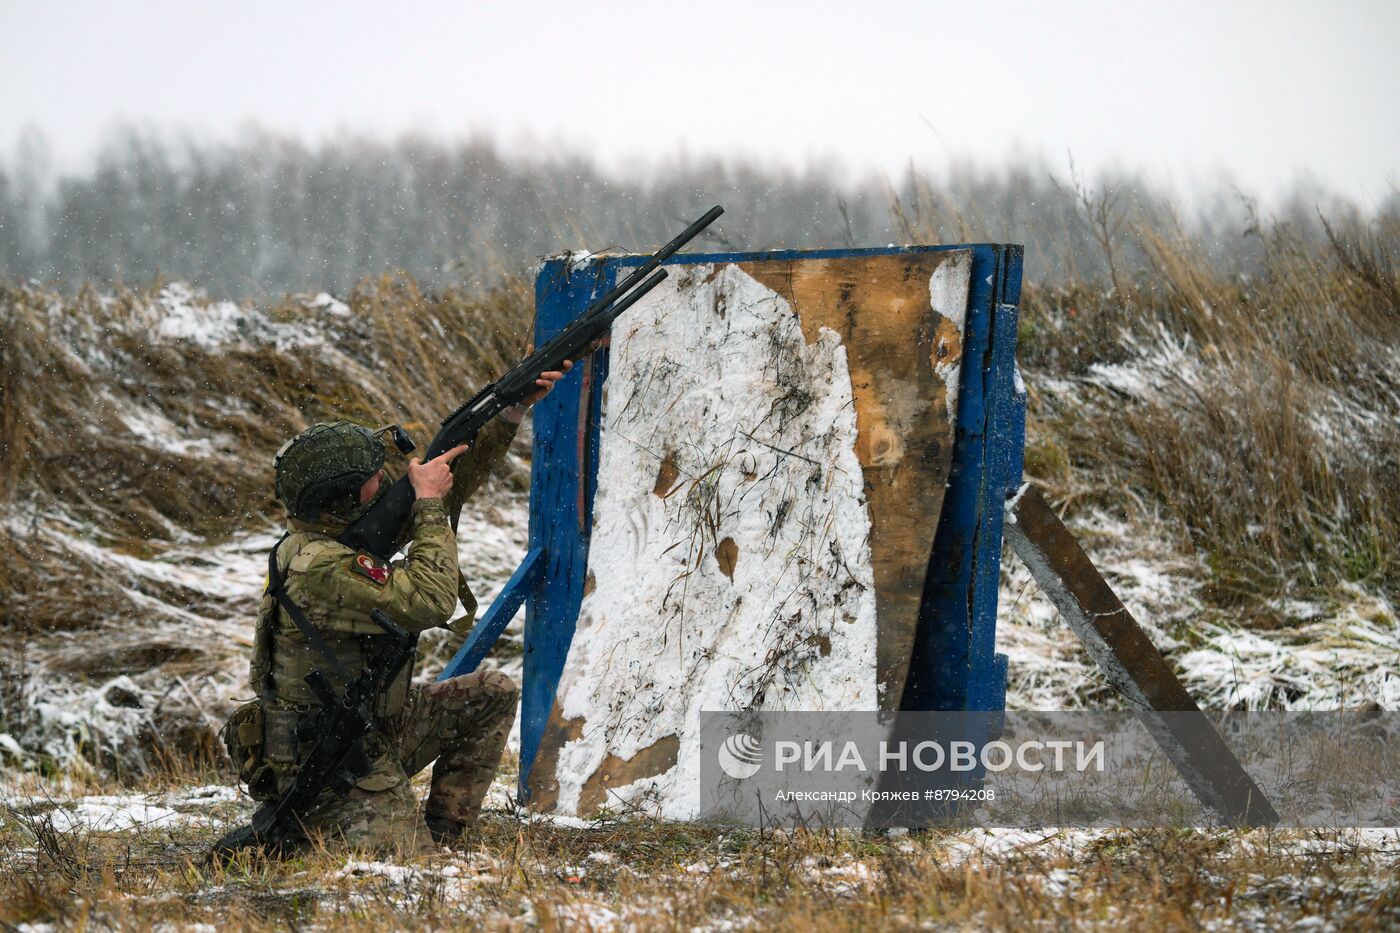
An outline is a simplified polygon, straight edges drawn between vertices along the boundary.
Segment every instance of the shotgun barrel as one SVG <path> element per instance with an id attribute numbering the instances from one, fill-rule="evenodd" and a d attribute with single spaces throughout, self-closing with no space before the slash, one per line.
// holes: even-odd
<path id="1" fill-rule="evenodd" d="M 485 387 L 444 419 L 428 447 L 423 459 L 430 460 L 460 444 L 473 442 L 478 432 L 500 412 L 534 393 L 540 374 L 559 369 L 564 360 L 570 360 L 606 333 L 616 318 L 667 277 L 666 271 L 658 267 L 724 213 L 720 206 L 715 206 L 686 228 L 590 306 L 579 317 L 492 384 Z M 415 497 L 406 475 L 391 485 L 369 509 L 337 538 L 341 543 L 386 561 L 396 552 Z"/>

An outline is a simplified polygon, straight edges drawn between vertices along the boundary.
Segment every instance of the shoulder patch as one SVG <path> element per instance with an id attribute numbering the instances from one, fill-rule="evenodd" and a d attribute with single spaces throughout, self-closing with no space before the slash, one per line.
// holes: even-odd
<path id="1" fill-rule="evenodd" d="M 391 573 L 391 567 L 380 563 L 368 555 L 360 554 L 355 557 L 351 563 L 351 570 L 371 580 L 378 585 L 386 585 Z"/>

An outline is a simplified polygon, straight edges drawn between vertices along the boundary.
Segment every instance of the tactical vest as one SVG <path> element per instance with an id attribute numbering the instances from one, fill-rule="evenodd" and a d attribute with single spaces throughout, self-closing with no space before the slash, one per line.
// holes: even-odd
<path id="1" fill-rule="evenodd" d="M 327 659 L 305 638 L 278 602 L 269 586 L 263 595 L 257 616 L 249 679 L 258 697 L 256 715 L 261 721 L 261 730 L 246 727 L 245 732 L 261 731 L 261 747 L 255 756 L 245 752 L 241 758 L 257 758 L 281 777 L 295 773 L 303 754 L 314 742 L 314 736 L 298 736 L 298 727 L 321 703 L 304 679 L 312 670 L 328 670 Z M 378 639 L 385 637 L 373 622 L 307 590 L 302 582 L 305 571 L 318 561 L 337 560 L 347 555 L 345 547 L 325 535 L 298 531 L 288 536 L 277 549 L 277 562 L 287 597 L 300 607 L 345 670 L 355 677 L 377 651 Z M 372 760 L 391 746 L 389 735 L 405 706 L 411 686 L 413 663 L 407 663 L 379 698 L 375 711 L 381 725 L 366 744 Z M 344 687 L 331 678 L 337 689 Z"/>

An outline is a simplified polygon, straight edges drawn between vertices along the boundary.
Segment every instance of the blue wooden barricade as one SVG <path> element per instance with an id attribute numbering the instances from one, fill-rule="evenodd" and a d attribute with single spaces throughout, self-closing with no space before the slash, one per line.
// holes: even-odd
<path id="1" fill-rule="evenodd" d="M 665 265 L 838 258 L 963 249 L 972 251 L 972 264 L 951 472 L 930 562 L 902 708 L 921 710 L 1003 710 L 1007 669 L 1006 657 L 994 651 L 1004 501 L 1021 481 L 1026 398 L 1014 360 L 1023 250 L 1015 245 L 981 245 L 678 255 Z M 521 605 L 526 609 L 521 710 L 521 799 L 553 703 L 583 598 L 597 467 L 602 385 L 608 374 L 608 352 L 603 350 L 582 361 L 535 410 L 528 549 L 525 559 L 442 674 L 444 678 L 474 671 Z M 536 279 L 536 345 L 555 334 L 646 257 L 623 255 L 574 265 L 563 259 L 547 260 Z"/>

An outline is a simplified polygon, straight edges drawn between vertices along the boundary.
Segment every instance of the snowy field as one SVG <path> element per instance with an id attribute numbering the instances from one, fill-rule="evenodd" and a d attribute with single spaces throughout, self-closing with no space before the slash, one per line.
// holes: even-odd
<path id="1" fill-rule="evenodd" d="M 35 697 L 31 731 L 2 739 L 10 761 L 0 809 L 0 837 L 14 846 L 11 865 L 42 873 L 64 857 L 97 859 L 116 882 L 81 878 L 64 890 L 93 922 L 206 930 L 233 911 L 239 927 L 278 926 L 316 917 L 313 927 L 334 928 L 368 922 L 404 926 L 451 926 L 467 919 L 491 929 L 710 930 L 781 928 L 801 916 L 815 923 L 924 924 L 1058 928 L 1072 916 L 1078 926 L 1116 927 L 1136 916 L 1218 930 L 1296 928 L 1338 930 L 1396 923 L 1393 878 L 1400 865 L 1397 830 L 1160 833 L 1104 830 L 999 830 L 781 839 L 686 830 L 683 824 L 531 817 L 515 809 L 513 752 L 489 797 L 482 835 L 466 850 L 422 860 L 355 861 L 327 856 L 297 870 L 215 873 L 180 870 L 214 835 L 248 813 L 250 802 L 223 783 L 166 790 L 95 791 L 76 753 L 84 741 L 136 742 L 157 724 L 145 697 L 187 703 L 212 718 L 242 692 L 251 613 L 270 529 L 192 561 L 178 551 L 150 561 L 99 552 L 74 537 L 61 540 L 94 562 L 110 561 L 125 573 L 217 597 L 226 612 L 195 616 L 182 606 L 151 603 L 152 617 L 226 646 L 220 668 L 182 676 L 173 689 L 159 671 L 94 683 L 57 678 L 36 659 L 25 690 Z M 1298 628 L 1266 634 L 1213 629 L 1192 646 L 1168 634 L 1202 610 L 1195 596 L 1202 569 L 1170 553 L 1155 553 L 1107 520 L 1095 517 L 1076 526 L 1092 555 L 1207 706 L 1323 708 L 1371 696 L 1393 709 L 1395 621 L 1388 605 L 1362 594 L 1341 608 L 1297 607 Z M 1011 657 L 1008 704 L 1014 708 L 1068 708 L 1113 705 L 1086 656 L 1012 555 L 1004 565 L 998 642 Z M 459 529 L 464 568 L 486 607 L 524 552 L 527 513 L 523 496 L 472 509 Z M 66 778 L 46 779 L 19 769 L 38 753 L 74 765 Z M 115 849 L 158 863 L 145 881 L 113 869 Z M 16 926 L 36 933 L 60 927 L 42 922 Z M 518 654 L 501 665 L 518 676 Z M 505 641 L 518 643 L 518 622 Z"/>
<path id="2" fill-rule="evenodd" d="M 98 743 L 118 758 L 130 758 L 176 705 L 215 728 L 236 698 L 246 695 L 246 654 L 251 645 L 251 621 L 265 568 L 266 550 L 276 539 L 274 529 L 211 549 L 177 546 L 155 558 L 143 559 L 98 548 L 60 520 L 33 518 L 28 528 L 107 574 L 121 574 L 131 597 L 148 613 L 149 628 L 129 635 L 133 640 L 188 639 L 201 643 L 218 663 L 171 677 L 163 670 L 88 679 L 57 675 L 66 653 L 88 650 L 80 637 L 59 640 L 51 655 L 29 657 L 18 681 L 25 704 L 24 730 L 0 733 L 0 751 L 11 768 L 31 766 L 41 758 L 65 766 L 81 766 L 81 748 Z M 1291 624 L 1272 632 L 1248 631 L 1205 609 L 1197 595 L 1206 570 L 1196 562 L 1153 546 L 1151 537 L 1100 516 L 1071 522 L 1092 557 L 1204 707 L 1220 709 L 1352 709 L 1373 701 L 1385 709 L 1400 708 L 1400 631 L 1393 606 L 1360 590 L 1334 606 L 1291 602 L 1279 607 Z M 996 643 L 1010 658 L 1007 703 L 1013 709 L 1117 708 L 1116 700 L 1055 610 L 1009 550 L 1004 558 Z M 463 568 L 484 612 L 525 552 L 528 515 L 524 496 L 470 503 L 459 530 Z M 504 639 L 518 650 L 522 612 Z M 440 664 L 447 654 L 429 641 L 426 652 Z M 518 655 L 507 655 L 500 664 L 518 674 Z M 174 603 L 144 594 L 156 584 Z M 1194 624 L 1203 614 L 1214 618 L 1207 626 Z M 185 608 L 193 602 L 208 607 L 201 613 Z M 1178 634 L 1188 628 L 1195 634 L 1189 641 Z"/>
<path id="3" fill-rule="evenodd" d="M 0 838 L 9 848 L 5 873 L 32 879 L 24 897 L 4 907 L 13 928 L 34 933 L 80 926 L 169 930 L 256 929 L 442 929 L 468 925 L 492 930 L 701 931 L 895 928 L 1112 929 L 1137 922 L 1151 929 L 1261 930 L 1286 928 L 1328 931 L 1394 927 L 1394 874 L 1400 866 L 1400 830 L 1247 833 L 1047 829 L 862 834 L 724 831 L 647 821 L 615 822 L 529 816 L 508 808 L 507 774 L 494 789 L 477 836 L 464 848 L 429 857 L 364 859 L 315 853 L 291 863 L 205 868 L 198 860 L 208 838 L 247 809 L 227 786 L 216 785 L 161 792 L 43 798 L 11 791 L 0 804 Z"/>
<path id="4" fill-rule="evenodd" d="M 1400 842 L 1393 831 L 1253 832 L 1000 831 L 888 835 L 732 833 L 657 821 L 542 819 L 515 810 L 513 751 L 492 793 L 481 832 L 466 850 L 419 862 L 357 862 L 321 855 L 301 864 L 210 870 L 197 865 L 211 835 L 247 814 L 250 804 L 209 761 L 189 771 L 190 752 L 204 748 L 236 700 L 245 696 L 253 610 L 276 529 L 262 521 L 219 543 L 156 513 L 163 540 L 150 547 L 98 531 L 93 515 L 107 515 L 111 500 L 48 499 L 41 489 L 4 506 L 0 529 L 13 546 L 71 572 L 72 593 L 25 590 L 3 609 L 19 636 L 5 646 L 5 707 L 0 724 L 0 841 L 10 854 L 0 885 L 13 895 L 0 914 L 11 927 L 35 931 L 80 926 L 166 929 L 447 926 L 470 919 L 491 928 L 702 929 L 1064 925 L 1252 929 L 1289 925 L 1316 930 L 1396 926 Z M 1333 586 L 1325 597 L 1277 600 L 1267 607 L 1277 624 L 1255 626 L 1206 599 L 1211 567 L 1147 508 L 1106 509 L 1100 498 L 1071 508 L 1067 523 L 1204 707 L 1236 709 L 1400 708 L 1400 622 L 1387 599 L 1358 585 Z M 134 358 L 53 308 L 44 312 L 55 332 L 42 365 L 79 381 L 105 409 L 90 434 L 119 450 L 155 451 L 142 469 L 226 470 L 250 427 L 236 418 L 209 429 L 187 409 L 194 389 L 172 384 L 159 393 L 119 378 Z M 365 383 L 388 366 L 358 347 L 344 302 L 317 295 L 275 315 L 203 298 L 173 285 L 121 326 L 149 335 L 163 366 L 189 358 L 317 358 Z M 1115 707 L 1115 698 L 1023 568 L 1008 554 L 1003 566 L 997 642 L 1010 659 L 1007 704 L 1016 710 Z M 484 612 L 525 551 L 527 514 L 524 492 L 502 485 L 471 503 L 459 530 L 463 568 Z M 1101 391 L 1150 394 L 1161 372 L 1131 360 L 1054 378 L 1060 398 Z M 27 632 L 22 613 L 65 596 L 78 623 Z M 489 662 L 519 675 L 519 620 Z M 455 646 L 442 637 L 426 640 L 423 676 L 433 676 Z M 520 472 L 525 436 L 512 464 Z"/>
<path id="5" fill-rule="evenodd" d="M 44 630 L 5 653 L 9 706 L 0 722 L 0 758 L 10 770 L 80 768 L 96 759 L 127 773 L 144 773 L 217 728 L 237 697 L 246 695 L 245 668 L 254 605 L 277 529 L 264 526 L 215 545 L 157 513 L 165 542 L 139 549 L 122 537 L 99 534 L 92 515 L 106 514 L 97 502 L 52 501 L 40 495 L 12 502 L 0 514 L 0 531 L 28 556 L 41 555 L 68 574 L 59 589 L 81 586 L 73 610 L 112 620 L 97 633 L 87 624 Z M 1335 586 L 1325 598 L 1277 600 L 1267 608 L 1279 622 L 1267 627 L 1247 624 L 1202 598 L 1212 574 L 1203 556 L 1181 550 L 1180 535 L 1125 493 L 1117 518 L 1097 506 L 1075 508 L 1065 517 L 1089 553 L 1204 707 L 1222 709 L 1400 707 L 1400 624 L 1386 599 L 1355 585 Z M 175 459 L 141 463 L 143 472 L 246 470 L 230 437 L 248 430 L 246 418 L 208 427 L 184 384 L 134 391 L 122 373 L 143 366 L 159 379 L 181 354 L 186 365 L 234 364 L 264 350 L 278 360 L 308 355 L 362 383 L 387 368 L 354 333 L 347 304 L 327 294 L 304 297 L 275 312 L 207 298 L 177 282 L 143 300 L 100 296 L 85 327 L 68 316 L 55 297 L 37 293 L 26 333 L 47 338 L 32 350 L 51 371 L 69 373 L 91 397 L 75 417 L 93 412 L 81 429 L 121 454 L 151 450 Z M 1115 699 L 1024 569 L 1009 553 L 1003 567 L 997 642 L 1010 659 L 1007 706 L 1020 710 L 1115 706 Z M 1077 377 L 1026 374 L 1032 390 L 1052 393 L 1057 407 L 1093 410 L 1105 391 L 1148 398 L 1204 376 L 1188 345 L 1162 330 L 1153 341 L 1123 338 L 1132 355 L 1113 364 L 1093 364 Z M 524 552 L 527 519 L 524 492 L 502 489 L 476 498 L 464 516 L 460 539 L 463 566 L 483 613 Z M 55 595 L 50 588 L 16 593 L 7 618 L 22 622 L 28 607 Z M 424 646 L 430 665 L 444 662 L 452 645 L 430 638 Z M 499 661 L 510 669 L 519 646 L 518 628 L 510 630 Z M 522 476 L 529 430 L 518 439 L 511 467 Z M 215 399 L 225 409 L 247 407 L 236 399 Z M 450 307 L 438 316 L 470 314 Z"/>

